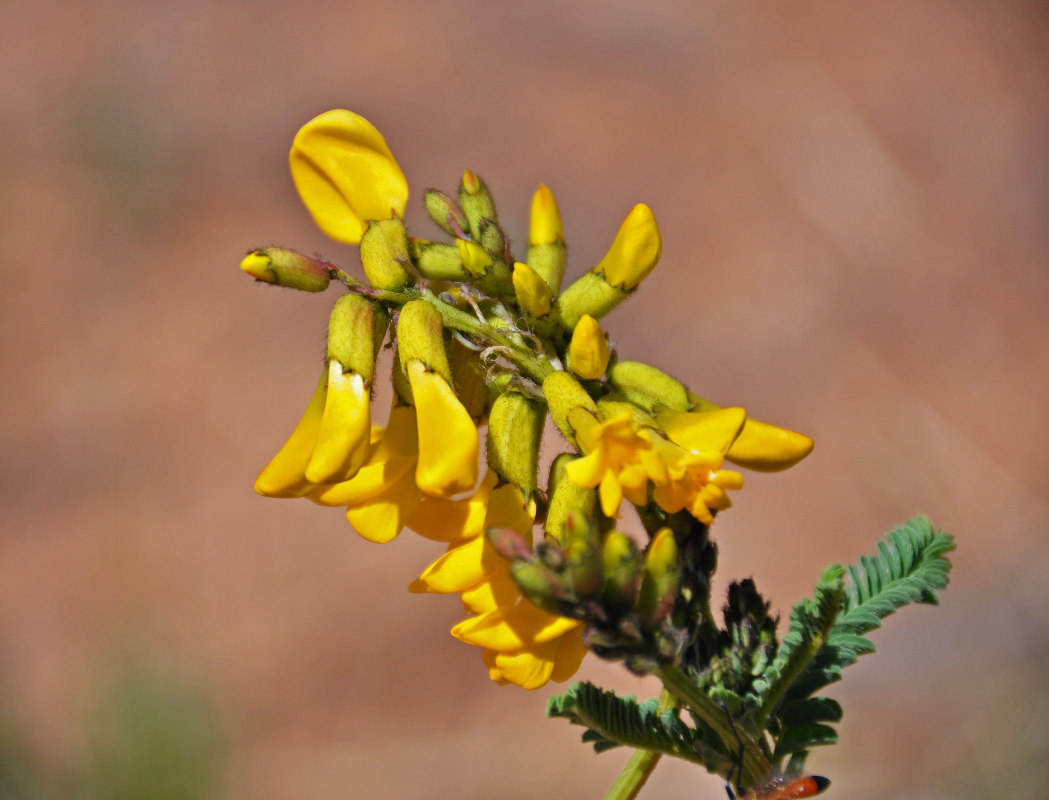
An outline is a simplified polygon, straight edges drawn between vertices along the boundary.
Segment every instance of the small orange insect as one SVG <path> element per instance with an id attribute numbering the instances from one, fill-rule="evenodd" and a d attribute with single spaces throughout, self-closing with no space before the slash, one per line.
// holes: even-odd
<path id="1" fill-rule="evenodd" d="M 808 798 L 819 794 L 829 786 L 830 780 L 820 776 L 792 776 L 776 775 L 742 796 L 739 800 L 798 800 L 802 798 Z"/>

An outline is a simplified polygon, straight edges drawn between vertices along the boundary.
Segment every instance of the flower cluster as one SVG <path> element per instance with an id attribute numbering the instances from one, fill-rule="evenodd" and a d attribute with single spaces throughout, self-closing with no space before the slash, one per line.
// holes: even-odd
<path id="1" fill-rule="evenodd" d="M 599 321 L 633 293 L 661 258 L 661 239 L 654 217 L 645 204 L 630 210 L 604 259 L 563 289 L 566 253 L 560 214 L 552 193 L 542 184 L 533 197 L 526 259 L 516 261 L 487 185 L 467 169 L 454 196 L 432 189 L 424 193 L 426 212 L 451 241 L 410 238 L 402 220 L 408 186 L 384 139 L 370 123 L 352 112 L 336 109 L 309 121 L 295 137 L 290 156 L 291 173 L 303 201 L 320 227 L 334 239 L 359 246 L 365 281 L 355 279 L 329 261 L 278 248 L 257 249 L 243 258 L 242 269 L 257 280 L 307 291 L 322 291 L 334 280 L 345 288 L 331 311 L 325 362 L 315 392 L 299 424 L 256 482 L 256 492 L 269 497 L 305 497 L 319 504 L 343 507 L 352 526 L 364 539 L 387 543 L 406 528 L 448 547 L 411 585 L 411 591 L 458 594 L 470 616 L 452 628 L 452 636 L 481 648 L 492 679 L 532 688 L 571 677 L 587 650 L 622 659 L 638 671 L 679 658 L 690 637 L 674 610 L 696 597 L 684 591 L 714 515 L 730 506 L 729 492 L 740 489 L 744 478 L 725 463 L 760 471 L 784 470 L 808 454 L 813 443 L 804 435 L 749 419 L 742 408 L 715 406 L 652 365 L 617 358 Z M 371 402 L 378 353 L 387 342 L 395 350 L 390 377 L 395 399 L 385 428 L 372 425 Z M 543 486 L 539 479 L 539 446 L 548 412 L 568 444 Z M 623 499 L 637 507 L 651 539 L 641 547 L 615 528 Z M 479 476 L 479 426 L 485 428 L 487 470 Z"/>

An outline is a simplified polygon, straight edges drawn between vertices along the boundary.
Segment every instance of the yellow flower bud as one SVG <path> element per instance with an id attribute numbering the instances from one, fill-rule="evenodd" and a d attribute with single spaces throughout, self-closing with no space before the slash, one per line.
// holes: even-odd
<path id="1" fill-rule="evenodd" d="M 576 447 L 575 431 L 569 420 L 569 413 L 574 409 L 580 408 L 596 416 L 597 405 L 576 378 L 563 371 L 554 371 L 544 379 L 542 387 L 552 419 L 565 437 L 572 445 Z"/>
<path id="2" fill-rule="evenodd" d="M 679 411 L 688 411 L 692 405 L 688 397 L 688 390 L 683 384 L 665 373 L 643 362 L 631 361 L 618 361 L 609 372 L 609 379 L 612 385 L 630 401 L 650 413 L 664 408 Z"/>
<path id="3" fill-rule="evenodd" d="M 240 266 L 243 271 L 257 280 L 285 287 L 312 292 L 324 291 L 329 285 L 330 275 L 328 266 L 319 260 L 307 257 L 294 251 L 275 247 L 269 247 L 250 252 L 241 262 Z"/>
<path id="4" fill-rule="evenodd" d="M 493 259 L 485 249 L 474 242 L 457 238 L 456 243 L 462 265 L 468 274 L 474 277 L 483 276 L 493 264 Z"/>
<path id="5" fill-rule="evenodd" d="M 547 534 L 561 543 L 566 543 L 568 537 L 565 529 L 571 516 L 580 513 L 589 518 L 593 518 L 597 507 L 598 493 L 596 489 L 583 489 L 571 480 L 566 470 L 567 465 L 578 458 L 575 454 L 564 453 L 556 457 L 551 467 L 548 483 L 549 500 L 545 526 Z"/>
<path id="6" fill-rule="evenodd" d="M 629 291 L 636 287 L 652 270 L 658 262 L 661 254 L 661 237 L 654 217 L 650 209 L 644 204 L 638 204 L 631 211 L 622 224 L 611 247 L 594 271 L 602 274 L 610 285 Z"/>
<path id="7" fill-rule="evenodd" d="M 334 239 L 348 243 L 359 243 L 369 220 L 381 220 L 402 216 L 408 195 L 407 181 L 382 136 L 372 124 L 362 117 L 349 111 L 340 109 L 326 112 L 307 122 L 295 136 L 289 158 L 293 180 L 302 200 L 321 229 Z"/>
<path id="8" fill-rule="evenodd" d="M 493 198 L 486 184 L 476 175 L 468 169 L 464 171 L 459 193 L 459 205 L 469 224 L 469 233 L 476 239 L 480 238 L 482 220 L 497 221 L 497 216 Z"/>
<path id="9" fill-rule="evenodd" d="M 439 313 L 432 305 L 422 300 L 413 300 L 402 307 L 397 325 L 398 353 L 402 369 L 408 374 L 408 363 L 413 360 L 419 360 L 430 370 L 434 371 L 442 377 L 446 383 L 451 383 L 451 373 L 443 337 L 443 323 Z"/>
<path id="10" fill-rule="evenodd" d="M 588 314 L 584 314 L 576 325 L 572 337 L 569 349 L 569 365 L 573 373 L 584 379 L 594 380 L 604 375 L 609 361 L 609 349 L 605 334 L 597 320 Z"/>
<path id="11" fill-rule="evenodd" d="M 411 237 L 409 241 L 409 252 L 416 267 L 424 277 L 435 280 L 460 282 L 466 280 L 470 277 L 463 265 L 458 246 L 432 242 L 422 239 Z"/>
<path id="12" fill-rule="evenodd" d="M 559 241 L 563 241 L 563 230 L 561 216 L 555 199 L 551 191 L 545 185 L 540 184 L 533 197 L 531 207 L 529 239 L 529 245 L 552 244 Z"/>
<path id="13" fill-rule="evenodd" d="M 515 262 L 512 277 L 514 287 L 518 302 L 522 310 L 534 317 L 541 317 L 549 313 L 552 303 L 552 293 L 550 287 L 540 275 L 528 265 L 520 262 Z"/>
<path id="14" fill-rule="evenodd" d="M 391 291 L 399 291 L 412 282 L 412 275 L 403 265 L 409 262 L 407 236 L 403 221 L 396 217 L 390 219 L 373 221 L 369 223 L 360 243 L 360 256 L 365 275 L 374 288 Z"/>
<path id="15" fill-rule="evenodd" d="M 488 420 L 487 455 L 489 466 L 503 478 L 522 488 L 527 496 L 536 489 L 539 447 L 546 415 L 545 410 L 541 405 L 518 392 L 509 391 L 500 395 L 493 404 Z"/>

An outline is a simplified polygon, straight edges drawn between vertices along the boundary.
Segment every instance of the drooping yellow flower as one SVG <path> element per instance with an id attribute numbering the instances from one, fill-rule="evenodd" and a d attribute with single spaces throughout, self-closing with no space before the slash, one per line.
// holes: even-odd
<path id="1" fill-rule="evenodd" d="M 351 525 L 363 537 L 378 544 L 388 542 L 399 534 L 423 497 L 415 482 L 414 470 L 418 457 L 416 414 L 414 407 L 394 405 L 386 430 L 373 425 L 368 453 L 363 465 L 354 477 L 349 480 L 314 488 L 308 498 L 321 505 L 347 507 L 347 517 Z"/>
<path id="2" fill-rule="evenodd" d="M 585 652 L 579 637 L 580 622 L 547 614 L 523 599 L 509 572 L 509 563 L 497 555 L 484 534 L 490 527 L 508 527 L 530 539 L 536 509 L 534 500 L 525 501 L 522 491 L 512 483 L 498 485 L 498 475 L 490 470 L 473 496 L 462 500 L 424 499 L 408 525 L 424 537 L 451 543 L 447 552 L 433 563 L 409 586 L 411 592 L 459 593 L 467 611 L 476 615 L 456 625 L 451 632 L 460 640 L 485 648 L 484 658 L 494 681 L 514 683 L 525 688 L 537 688 L 550 680 L 567 680 L 576 670 Z M 506 632 L 514 624 L 516 634 Z"/>
<path id="3" fill-rule="evenodd" d="M 348 243 L 359 243 L 369 221 L 402 216 L 408 195 L 408 187 L 404 175 L 378 130 L 364 118 L 350 111 L 339 109 L 326 112 L 307 122 L 295 136 L 289 157 L 292 176 L 301 198 L 320 228 L 334 239 Z"/>
<path id="4" fill-rule="evenodd" d="M 614 517 L 624 495 L 634 505 L 642 506 L 647 503 L 647 486 L 650 479 L 659 485 L 667 480 L 666 467 L 659 455 L 653 449 L 653 437 L 648 431 L 634 431 L 629 413 L 625 412 L 603 422 L 584 409 L 578 407 L 569 412 L 569 420 L 576 433 L 576 439 L 584 457 L 573 461 L 566 466 L 567 474 L 578 487 L 590 489 L 598 486 L 602 510 L 606 516 Z"/>
<path id="5" fill-rule="evenodd" d="M 527 689 L 537 689 L 551 680 L 562 682 L 569 679 L 578 669 L 587 651 L 581 640 L 583 622 L 547 613 L 522 599 L 518 604 L 500 608 L 465 620 L 452 628 L 452 635 L 466 643 L 484 648 L 483 657 L 492 679 L 502 684 L 512 683 Z"/>
<path id="6" fill-rule="evenodd" d="M 411 360 L 406 369 L 418 415 L 419 456 L 416 472 L 416 483 L 425 493 L 441 497 L 448 497 L 473 487 L 477 481 L 479 444 L 476 427 L 468 412 L 445 378 L 437 372 L 429 370 L 421 360 Z"/>

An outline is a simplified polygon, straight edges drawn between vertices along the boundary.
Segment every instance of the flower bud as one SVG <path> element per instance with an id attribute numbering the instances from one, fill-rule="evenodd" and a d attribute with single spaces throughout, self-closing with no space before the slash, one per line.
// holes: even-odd
<path id="1" fill-rule="evenodd" d="M 601 536 L 597 527 L 588 517 L 578 510 L 573 510 L 568 517 L 564 530 L 566 536 L 565 557 L 565 572 L 570 586 L 580 598 L 588 598 L 596 595 L 601 590 L 603 579 L 603 563 L 601 549 Z"/>
<path id="2" fill-rule="evenodd" d="M 561 576 L 555 571 L 540 563 L 532 561 L 517 561 L 510 566 L 510 573 L 525 598 L 534 605 L 543 610 L 553 614 L 561 615 L 565 612 L 564 604 L 574 600 L 572 593 L 565 585 Z"/>
<path id="3" fill-rule="evenodd" d="M 566 259 L 566 253 L 561 218 L 557 204 L 551 191 L 541 183 L 532 199 L 527 264 L 539 274 L 555 294 L 560 290 Z"/>
<path id="4" fill-rule="evenodd" d="M 458 246 L 432 242 L 412 237 L 409 241 L 409 253 L 417 269 L 424 277 L 434 280 L 457 282 L 465 281 L 470 277 L 463 265 Z"/>
<path id="5" fill-rule="evenodd" d="M 493 265 L 493 260 L 490 254 L 480 245 L 474 242 L 457 238 L 456 243 L 463 269 L 472 277 L 480 277 L 485 275 Z"/>
<path id="6" fill-rule="evenodd" d="M 451 383 L 451 374 L 443 336 L 443 323 L 439 312 L 431 305 L 423 300 L 412 300 L 401 308 L 397 326 L 398 353 L 402 368 L 408 374 L 408 363 L 416 359 L 420 360 L 428 370 L 435 371 L 447 382 Z"/>
<path id="7" fill-rule="evenodd" d="M 643 626 L 648 629 L 655 629 L 669 616 L 677 598 L 681 580 L 681 569 L 678 547 L 673 532 L 668 528 L 661 528 L 651 542 L 646 553 L 638 603 L 638 609 Z"/>
<path id="8" fill-rule="evenodd" d="M 558 298 L 556 308 L 567 329 L 573 329 L 584 313 L 600 319 L 628 297 L 631 292 L 653 269 L 661 254 L 661 240 L 654 218 L 646 205 L 639 204 L 630 213 L 622 225 L 609 251 L 598 265 L 571 284 Z"/>
<path id="9" fill-rule="evenodd" d="M 575 327 L 569 349 L 569 367 L 579 378 L 594 380 L 603 376 L 608 365 L 609 359 L 608 343 L 605 334 L 597 320 L 588 314 L 584 314 Z"/>
<path id="10" fill-rule="evenodd" d="M 493 404 L 488 420 L 487 455 L 489 465 L 504 479 L 518 485 L 528 497 L 537 487 L 537 472 L 539 448 L 546 414 L 541 404 L 529 399 L 519 392 L 509 391 L 500 395 Z"/>
<path id="11" fill-rule="evenodd" d="M 433 188 L 426 190 L 424 194 L 424 205 L 432 221 L 445 232 L 454 237 L 461 238 L 466 234 L 469 224 L 463 212 L 451 197 L 445 193 Z"/>
<path id="12" fill-rule="evenodd" d="M 521 559 L 532 559 L 534 554 L 526 539 L 518 532 L 510 528 L 504 527 L 487 528 L 486 535 L 488 541 L 496 552 L 503 558 L 510 561 Z"/>
<path id="13" fill-rule="evenodd" d="M 688 411 L 692 405 L 688 397 L 688 390 L 683 384 L 665 373 L 645 363 L 634 361 L 617 361 L 609 371 L 609 379 L 612 385 L 631 402 L 651 413 L 665 408 L 678 411 Z"/>
<path id="14" fill-rule="evenodd" d="M 654 217 L 650 209 L 644 204 L 638 204 L 631 211 L 622 224 L 611 247 L 594 271 L 600 273 L 610 285 L 629 291 L 633 290 L 652 270 L 658 262 L 661 255 L 661 237 Z"/>
<path id="15" fill-rule="evenodd" d="M 468 221 L 469 231 L 476 240 L 480 240 L 482 220 L 498 221 L 493 198 L 488 188 L 480 178 L 467 169 L 464 173 L 459 191 L 459 205 Z"/>
<path id="16" fill-rule="evenodd" d="M 411 273 L 403 266 L 409 261 L 407 236 L 403 221 L 396 217 L 388 220 L 370 221 L 360 243 L 360 256 L 365 275 L 374 288 L 390 291 L 399 291 L 412 282 Z"/>
<path id="17" fill-rule="evenodd" d="M 604 603 L 609 610 L 621 612 L 631 608 L 636 600 L 638 589 L 638 580 L 641 564 L 636 545 L 630 537 L 614 529 L 605 536 L 602 551 L 602 558 L 604 579 L 602 593 Z"/>
<path id="18" fill-rule="evenodd" d="M 482 220 L 480 224 L 480 232 L 478 236 L 478 243 L 491 255 L 493 259 L 502 261 L 506 258 L 507 248 L 507 242 L 505 234 L 497 223 L 490 220 Z"/>
<path id="19" fill-rule="evenodd" d="M 331 237 L 346 243 L 359 243 L 368 221 L 402 216 L 408 195 L 407 182 L 382 136 L 372 124 L 358 115 L 346 110 L 331 110 L 307 122 L 295 136 L 289 158 L 293 180 L 302 200 L 321 229 Z"/>
<path id="20" fill-rule="evenodd" d="M 329 267 L 322 261 L 305 256 L 292 250 L 274 247 L 269 247 L 253 251 L 246 255 L 240 264 L 241 269 L 256 280 L 281 286 L 311 292 L 325 291 L 330 281 Z"/>
<path id="21" fill-rule="evenodd" d="M 514 266 L 512 276 L 513 284 L 518 303 L 522 310 L 534 317 L 541 317 L 549 313 L 552 303 L 552 293 L 549 285 L 540 275 L 527 264 L 516 262 Z"/>
<path id="22" fill-rule="evenodd" d="M 551 467 L 548 483 L 549 499 L 545 526 L 547 534 L 562 543 L 567 541 L 568 533 L 565 529 L 574 512 L 578 512 L 592 519 L 597 507 L 598 493 L 596 489 L 583 489 L 570 479 L 565 468 L 567 464 L 578 458 L 574 454 L 564 453 L 556 457 Z"/>
<path id="23" fill-rule="evenodd" d="M 554 371 L 544 379 L 542 388 L 553 420 L 564 436 L 573 446 L 577 446 L 574 429 L 569 420 L 569 413 L 577 407 L 596 415 L 597 405 L 579 382 L 565 371 Z"/>

